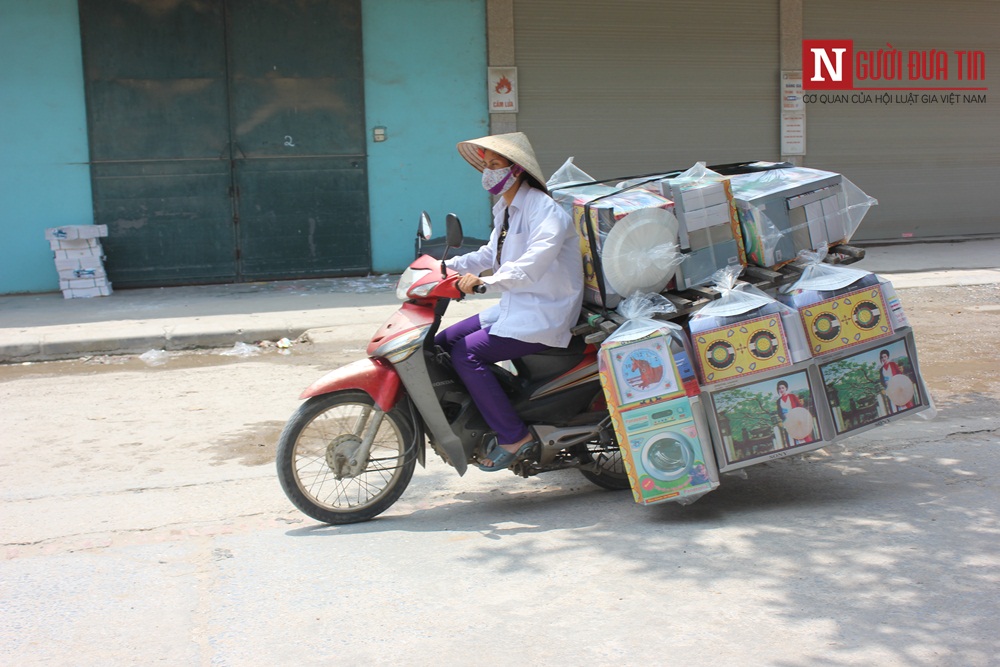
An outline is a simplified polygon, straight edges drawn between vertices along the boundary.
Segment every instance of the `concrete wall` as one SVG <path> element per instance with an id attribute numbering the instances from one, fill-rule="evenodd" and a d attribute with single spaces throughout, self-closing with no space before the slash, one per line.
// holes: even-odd
<path id="1" fill-rule="evenodd" d="M 58 279 L 43 229 L 48 227 L 72 224 L 92 224 L 93 220 L 78 12 L 76 0 L 0 0 L 0 123 L 0 293 L 38 292 L 58 290 Z"/>
<path id="2" fill-rule="evenodd" d="M 363 20 L 370 211 L 374 270 L 378 272 L 398 271 L 411 261 L 419 211 L 427 210 L 435 224 L 435 235 L 444 234 L 444 216 L 451 211 L 461 218 L 466 235 L 487 238 L 490 220 L 488 196 L 481 187 L 479 174 L 456 153 L 456 142 L 489 134 L 486 94 L 486 21 L 484 0 L 363 0 Z M 378 143 L 372 140 L 373 127 L 386 127 L 387 141 Z"/>

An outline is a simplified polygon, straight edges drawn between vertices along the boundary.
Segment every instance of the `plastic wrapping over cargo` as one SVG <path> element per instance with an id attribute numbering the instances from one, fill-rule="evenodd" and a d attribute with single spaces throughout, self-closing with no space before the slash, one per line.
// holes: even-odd
<path id="1" fill-rule="evenodd" d="M 719 481 L 706 419 L 699 395 L 700 391 L 691 362 L 691 347 L 683 330 L 678 324 L 654 319 L 656 314 L 674 312 L 674 306 L 661 295 L 636 293 L 623 300 L 617 310 L 627 321 L 602 344 L 598 358 L 602 385 L 635 500 L 642 505 L 670 501 L 688 504 L 717 487 Z"/>
<path id="2" fill-rule="evenodd" d="M 572 217 L 574 202 L 578 196 L 595 198 L 615 193 L 618 189 L 609 185 L 595 182 L 594 178 L 574 164 L 574 157 L 569 157 L 561 167 L 554 172 L 547 182 L 546 186 L 554 200 Z"/>
<path id="3" fill-rule="evenodd" d="M 614 341 L 639 338 L 655 331 L 664 331 L 672 336 L 681 349 L 686 349 L 689 345 L 682 326 L 674 322 L 655 318 L 659 315 L 669 315 L 676 312 L 676 307 L 667 299 L 660 294 L 636 292 L 622 301 L 615 310 L 626 321 L 603 343 L 607 344 Z"/>
<path id="4" fill-rule="evenodd" d="M 850 240 L 870 208 L 878 202 L 840 174 L 802 167 L 790 167 L 737 175 L 730 179 L 748 261 L 757 265 L 773 269 L 793 261 L 800 250 L 814 250 L 824 245 L 832 245 Z"/>
<path id="5" fill-rule="evenodd" d="M 874 425 L 876 421 L 910 411 L 924 418 L 932 418 L 937 413 L 933 401 L 920 375 L 916 349 L 908 321 L 900 300 L 890 281 L 871 272 L 823 262 L 828 250 L 825 246 L 816 251 L 801 251 L 800 258 L 804 264 L 800 280 L 778 291 L 778 299 L 798 310 L 811 352 L 819 360 L 838 359 L 819 365 L 825 380 L 844 383 L 839 374 L 847 369 L 860 368 L 863 362 L 877 368 L 882 387 L 880 391 L 871 393 L 878 385 L 863 372 L 853 379 L 854 385 L 836 386 L 827 382 L 837 435 Z M 850 398 L 841 405 L 839 394 L 849 394 Z M 862 418 L 870 412 L 872 425 Z M 868 413 L 864 412 L 867 405 L 873 406 Z"/>

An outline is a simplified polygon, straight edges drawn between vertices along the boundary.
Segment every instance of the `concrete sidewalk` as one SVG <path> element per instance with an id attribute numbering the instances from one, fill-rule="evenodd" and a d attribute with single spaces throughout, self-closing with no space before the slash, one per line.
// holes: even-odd
<path id="1" fill-rule="evenodd" d="M 65 300 L 59 292 L 35 295 L 0 296 L 0 363 L 61 359 L 100 354 L 136 354 L 156 349 L 227 348 L 237 343 L 296 338 L 307 331 L 318 329 L 357 328 L 365 338 L 399 306 L 394 291 L 397 275 L 367 277 L 122 290 L 109 297 Z M 866 258 L 854 266 L 884 275 L 899 288 L 1000 283 L 1000 239 L 955 242 L 905 244 L 867 247 Z M 476 297 L 459 304 L 450 315 L 478 312 L 488 297 Z"/>

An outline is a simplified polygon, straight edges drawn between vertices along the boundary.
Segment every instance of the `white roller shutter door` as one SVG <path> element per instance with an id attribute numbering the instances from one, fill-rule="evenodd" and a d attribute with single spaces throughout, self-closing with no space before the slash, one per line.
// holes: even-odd
<path id="1" fill-rule="evenodd" d="M 599 179 L 686 167 L 700 160 L 713 164 L 759 159 L 778 159 L 779 20 L 777 0 L 748 2 L 736 0 L 714 2 L 690 1 L 622 0 L 615 2 L 591 0 L 514 0 L 515 47 L 520 91 L 517 129 L 528 133 L 547 176 L 571 155 L 577 165 Z"/>
<path id="2" fill-rule="evenodd" d="M 997 85 L 1000 60 L 1000 3 L 995 0 L 961 0 L 945 3 L 934 0 L 876 3 L 865 0 L 805 0 L 804 5 L 804 39 L 853 39 L 855 50 L 887 49 L 887 43 L 902 51 L 905 69 L 908 51 L 945 50 L 951 54 L 950 81 L 855 81 L 855 86 L 988 86 L 989 92 L 959 93 L 960 103 L 931 102 L 901 103 L 869 103 L 844 102 L 807 104 L 808 152 L 805 165 L 842 172 L 881 203 L 869 213 L 855 240 L 946 238 L 1000 233 L 1000 217 L 997 194 L 1000 184 L 1000 90 Z M 957 81 L 957 50 L 981 50 L 986 52 L 986 81 Z M 964 95 L 974 96 L 986 102 L 966 102 Z M 918 99 L 933 92 L 916 91 Z"/>

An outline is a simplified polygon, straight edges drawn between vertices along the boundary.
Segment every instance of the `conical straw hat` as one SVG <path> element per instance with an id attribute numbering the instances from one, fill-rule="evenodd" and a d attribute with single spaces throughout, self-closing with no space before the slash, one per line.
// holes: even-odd
<path id="1" fill-rule="evenodd" d="M 545 185 L 546 181 L 539 166 L 533 150 L 525 133 L 518 132 L 506 134 L 493 135 L 458 143 L 457 147 L 459 152 L 465 160 L 482 173 L 485 166 L 484 158 L 480 154 L 481 150 L 489 149 L 503 156 L 512 162 L 522 167 L 528 175 L 533 178 L 537 186 L 547 192 Z"/>

